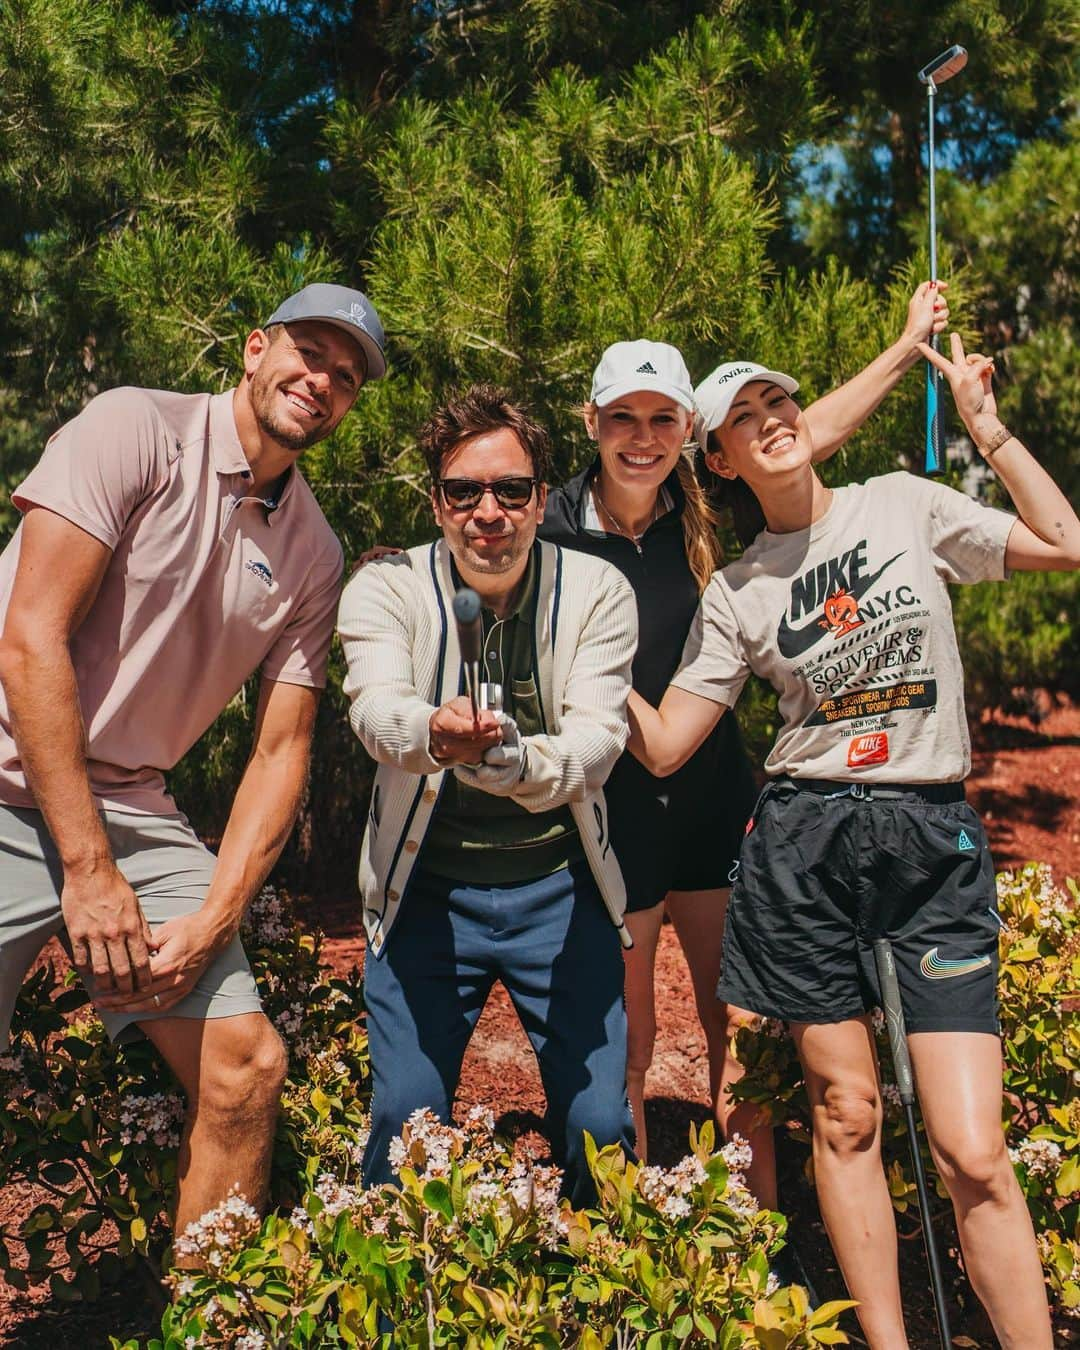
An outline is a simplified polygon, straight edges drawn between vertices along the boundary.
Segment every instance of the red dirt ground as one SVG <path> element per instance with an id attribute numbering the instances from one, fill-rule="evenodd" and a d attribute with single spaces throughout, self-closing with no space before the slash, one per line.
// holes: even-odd
<path id="1" fill-rule="evenodd" d="M 1031 859 L 1050 863 L 1058 877 L 1080 876 L 1080 707 L 1056 704 L 1037 726 L 1026 717 L 995 713 L 974 729 L 976 746 L 968 794 L 985 821 L 998 868 L 1013 867 Z M 688 1122 L 707 1118 L 708 1078 L 705 1050 L 683 961 L 671 927 L 664 926 L 657 963 L 658 1042 L 650 1082 L 648 1110 L 653 1162 L 670 1163 L 683 1154 Z M 529 1046 L 504 994 L 497 989 L 479 1023 L 465 1062 L 458 1104 L 484 1103 L 494 1109 L 504 1132 L 535 1136 L 545 1104 Z M 87 1350 L 108 1346 L 108 1335 L 147 1334 L 154 1328 L 140 1293 L 129 1288 L 105 1296 L 99 1304 L 84 1309 L 50 1304 L 46 1290 L 25 1296 L 0 1286 L 0 1345 L 30 1350 L 74 1346 Z M 797 1153 L 781 1151 L 781 1186 L 793 1215 L 792 1237 L 822 1297 L 844 1296 Z M 328 934 L 324 952 L 336 968 L 346 970 L 362 958 L 356 900 L 351 897 L 308 902 L 307 916 Z M 904 1244 L 903 1276 L 909 1304 L 911 1345 L 917 1350 L 929 1350 L 937 1344 L 918 1242 Z M 989 1350 L 995 1342 L 976 1303 L 958 1287 L 965 1306 L 954 1315 L 955 1344 Z M 31 1204 L 27 1195 L 9 1194 L 0 1198 L 0 1222 L 9 1221 Z M 1071 1328 L 1061 1327 L 1057 1344 L 1076 1344 Z"/>

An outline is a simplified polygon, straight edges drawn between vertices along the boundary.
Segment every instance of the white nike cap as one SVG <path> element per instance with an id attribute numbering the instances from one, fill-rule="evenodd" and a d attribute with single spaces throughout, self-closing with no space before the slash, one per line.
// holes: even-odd
<path id="1" fill-rule="evenodd" d="M 748 361 L 734 361 L 721 365 L 703 380 L 693 393 L 697 411 L 694 420 L 693 435 L 702 451 L 707 452 L 709 433 L 723 423 L 737 394 L 746 383 L 758 381 L 776 384 L 787 394 L 794 394 L 799 388 L 798 382 L 788 375 Z"/>
<path id="2" fill-rule="evenodd" d="M 606 348 L 594 372 L 589 402 L 603 407 L 628 394 L 645 391 L 665 394 L 691 413 L 694 408 L 693 386 L 684 360 L 677 348 L 666 343 L 643 340 L 617 342 Z"/>

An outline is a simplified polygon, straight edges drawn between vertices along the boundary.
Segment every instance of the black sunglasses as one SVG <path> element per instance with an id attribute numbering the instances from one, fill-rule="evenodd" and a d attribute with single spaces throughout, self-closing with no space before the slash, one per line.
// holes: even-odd
<path id="1" fill-rule="evenodd" d="M 453 509 L 473 509 L 479 505 L 487 491 L 491 491 L 499 505 L 506 510 L 521 509 L 529 503 L 539 479 L 523 476 L 507 476 L 488 483 L 468 478 L 449 478 L 437 480 L 437 485 L 447 506 Z"/>

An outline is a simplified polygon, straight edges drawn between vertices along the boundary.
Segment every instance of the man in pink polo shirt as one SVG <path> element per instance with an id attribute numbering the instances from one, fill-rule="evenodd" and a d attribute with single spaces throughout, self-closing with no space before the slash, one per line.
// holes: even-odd
<path id="1" fill-rule="evenodd" d="M 237 932 L 244 909 L 267 875 L 292 828 L 308 767 L 310 741 L 335 620 L 342 563 L 341 549 L 295 463 L 304 449 L 329 435 L 352 406 L 362 384 L 385 373 L 382 325 L 362 293 L 318 283 L 291 297 L 245 341 L 243 378 L 235 390 L 211 396 L 126 388 L 101 394 L 51 438 L 39 463 L 12 496 L 24 519 L 0 560 L 0 1045 L 6 1042 L 12 1009 L 24 974 L 50 935 L 62 936 L 112 1036 L 147 1034 L 179 1077 L 190 1103 L 181 1149 L 178 1232 L 237 1187 L 255 1204 L 262 1203 L 286 1054 L 261 1005 Z M 216 858 L 201 845 L 167 793 L 163 778 L 257 669 L 261 676 L 254 743 Z"/>

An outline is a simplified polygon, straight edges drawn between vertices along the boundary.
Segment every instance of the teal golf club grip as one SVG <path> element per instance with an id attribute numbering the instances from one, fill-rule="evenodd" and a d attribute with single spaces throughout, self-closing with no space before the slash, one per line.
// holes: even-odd
<path id="1" fill-rule="evenodd" d="M 925 472 L 932 476 L 943 473 L 943 411 L 941 399 L 942 375 L 934 366 L 927 362 L 926 367 L 926 425 Z M 935 334 L 934 345 L 937 348 L 937 338 Z"/>

